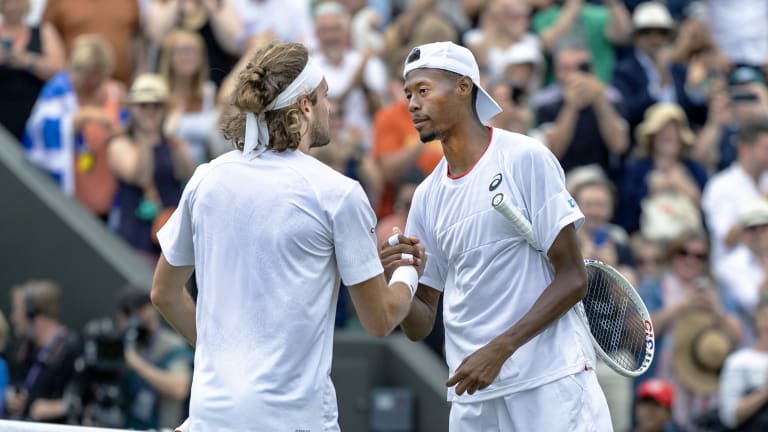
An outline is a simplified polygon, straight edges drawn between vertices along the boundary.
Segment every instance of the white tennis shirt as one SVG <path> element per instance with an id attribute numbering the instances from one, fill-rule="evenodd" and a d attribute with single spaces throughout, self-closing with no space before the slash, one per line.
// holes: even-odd
<path id="1" fill-rule="evenodd" d="M 158 235 L 165 258 L 174 266 L 194 265 L 199 289 L 196 312 L 197 341 L 190 407 L 191 430 L 212 431 L 222 430 L 312 432 L 338 431 L 336 394 L 330 378 L 335 311 L 340 277 L 347 286 L 359 283 L 382 273 L 373 229 L 377 220 L 360 185 L 300 151 L 266 152 L 250 162 L 237 149 L 199 167 L 187 185 L 178 208 Z"/>
<path id="2" fill-rule="evenodd" d="M 564 186 L 564 174 L 554 155 L 540 143 L 529 137 L 499 129 L 491 129 L 492 135 L 488 148 L 471 170 L 459 178 L 449 178 L 445 158 L 416 190 L 406 228 L 407 234 L 419 236 L 429 256 L 420 282 L 444 293 L 444 316 L 447 362 L 451 376 L 465 358 L 511 327 L 528 311 L 553 278 L 553 273 L 542 254 L 531 248 L 507 220 L 491 207 L 492 196 L 500 192 L 525 215 L 532 224 L 536 240 L 547 250 L 562 229 L 573 222 L 578 228 L 583 222 L 583 215 Z M 448 399 L 460 402 L 480 401 L 539 386 L 585 368 L 591 358 L 577 335 L 578 318 L 572 310 L 523 346 L 507 360 L 496 380 L 487 388 L 470 395 L 457 396 L 453 388 L 448 389 Z"/>

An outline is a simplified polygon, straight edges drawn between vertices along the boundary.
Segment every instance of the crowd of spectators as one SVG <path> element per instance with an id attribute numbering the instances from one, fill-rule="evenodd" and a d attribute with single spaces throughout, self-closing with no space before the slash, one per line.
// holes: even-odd
<path id="1" fill-rule="evenodd" d="M 765 301 L 768 285 L 768 0 L 128 0 L 117 2 L 74 0 L 0 0 L 0 124 L 14 136 L 30 161 L 51 176 L 61 190 L 101 220 L 152 266 L 160 252 L 154 234 L 177 204 L 184 184 L 196 166 L 232 149 L 216 127 L 229 106 L 229 93 L 249 54 L 274 38 L 306 44 L 324 69 L 329 91 L 332 138 L 330 146 L 312 150 L 316 157 L 361 183 L 380 220 L 379 239 L 405 222 L 413 191 L 443 156 L 440 142 L 420 143 L 402 89 L 402 66 L 409 49 L 419 44 L 448 39 L 469 47 L 477 58 L 485 86 L 504 109 L 489 125 L 536 137 L 556 155 L 566 173 L 567 186 L 587 217 L 579 236 L 583 255 L 616 266 L 632 281 L 650 308 L 658 341 L 657 358 L 651 371 L 635 380 L 619 378 L 604 368 L 599 374 L 609 400 L 616 430 L 724 430 L 742 424 L 768 431 L 768 354 Z M 60 356 L 65 364 L 80 342 L 57 320 L 55 310 L 28 311 L 23 305 L 33 291 L 42 297 L 59 295 L 55 285 L 36 281 L 13 291 L 16 307 L 9 316 L 15 335 L 29 342 L 29 353 Z M 29 373 L 25 384 L 10 385 L 0 401 L 6 417 L 62 420 L 61 390 L 31 388 Z M 660 421 L 636 421 L 637 412 L 646 413 Z M 337 324 L 348 322 L 342 299 Z M 54 342 L 65 346 L 64 353 L 46 351 Z M 0 321 L 0 351 L 8 333 Z M 436 337 L 430 345 L 441 356 L 441 341 Z M 11 366 L 18 365 L 19 353 L 8 354 Z M 185 395 L 177 390 L 161 394 L 178 399 Z"/>

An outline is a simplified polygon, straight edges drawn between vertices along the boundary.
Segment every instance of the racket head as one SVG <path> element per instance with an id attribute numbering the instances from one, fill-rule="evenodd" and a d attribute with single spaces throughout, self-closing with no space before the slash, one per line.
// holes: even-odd
<path id="1" fill-rule="evenodd" d="M 633 377 L 641 375 L 650 367 L 655 351 L 655 336 L 650 316 L 644 303 L 637 292 L 621 273 L 612 267 L 596 260 L 587 259 L 585 263 L 587 274 L 587 294 L 576 309 L 590 332 L 597 355 L 614 370 L 624 376 Z"/>

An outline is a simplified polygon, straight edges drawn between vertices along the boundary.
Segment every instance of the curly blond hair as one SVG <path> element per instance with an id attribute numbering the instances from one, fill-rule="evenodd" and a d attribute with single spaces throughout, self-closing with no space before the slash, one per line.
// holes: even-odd
<path id="1" fill-rule="evenodd" d="M 220 128 L 225 138 L 231 141 L 236 148 L 242 150 L 244 146 L 245 122 L 246 113 L 251 112 L 257 115 L 264 113 L 269 133 L 269 144 L 267 148 L 280 152 L 298 148 L 301 138 L 301 115 L 298 102 L 282 109 L 264 112 L 266 107 L 286 88 L 296 79 L 306 65 L 309 57 L 307 48 L 299 43 L 290 43 L 275 41 L 256 52 L 245 68 L 239 75 L 229 103 L 225 109 L 220 122 Z M 315 89 L 307 97 L 313 105 L 317 103 L 317 93 Z"/>

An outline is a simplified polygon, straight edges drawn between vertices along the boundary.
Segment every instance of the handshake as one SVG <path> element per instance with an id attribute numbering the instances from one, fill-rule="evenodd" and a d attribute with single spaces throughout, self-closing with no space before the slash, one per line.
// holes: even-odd
<path id="1" fill-rule="evenodd" d="M 396 283 L 403 283 L 409 288 L 412 299 L 415 294 L 418 287 L 418 280 L 423 272 L 426 261 L 426 255 L 424 247 L 416 237 L 405 237 L 396 226 L 393 230 L 394 234 L 388 238 L 387 242 L 382 247 L 380 251 L 380 259 L 385 271 L 385 275 L 389 281 L 389 287 Z"/>

